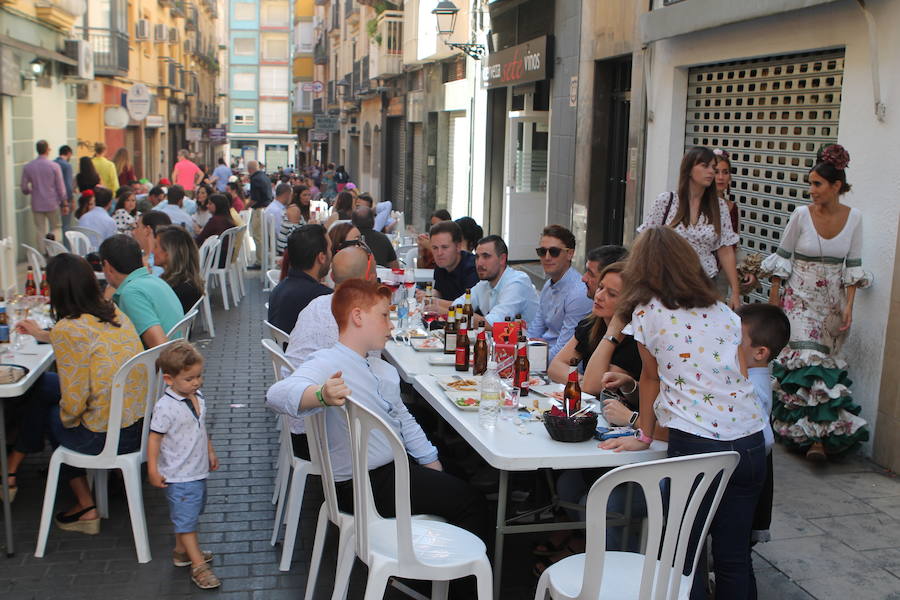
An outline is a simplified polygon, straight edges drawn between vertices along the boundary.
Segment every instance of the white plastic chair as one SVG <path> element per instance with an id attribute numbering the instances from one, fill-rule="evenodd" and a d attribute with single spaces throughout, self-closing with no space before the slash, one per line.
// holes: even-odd
<path id="1" fill-rule="evenodd" d="M 216 242 L 208 273 L 208 281 L 216 277 L 220 288 L 224 308 L 229 311 L 229 283 L 231 286 L 231 292 L 236 306 L 239 300 L 237 286 L 235 279 L 233 262 L 235 243 L 241 228 L 235 227 L 224 231 Z"/>
<path id="2" fill-rule="evenodd" d="M 202 319 L 198 319 L 198 325 L 205 322 L 204 327 L 211 337 L 214 337 L 211 312 L 207 312 L 207 308 L 209 305 L 208 297 L 204 293 L 187 312 L 189 314 L 194 311 L 198 312 L 198 317 L 202 317 Z"/>
<path id="3" fill-rule="evenodd" d="M 55 240 L 45 239 L 44 244 L 47 251 L 48 256 L 51 257 L 69 252 L 65 245 Z"/>
<path id="4" fill-rule="evenodd" d="M 712 502 L 704 521 L 699 540 L 704 540 L 729 480 L 739 461 L 739 453 L 731 451 L 671 458 L 620 467 L 603 475 L 592 487 L 588 494 L 587 513 L 586 552 L 563 559 L 544 571 L 538 583 L 534 600 L 544 600 L 547 591 L 553 599 L 580 600 L 596 600 L 600 598 L 642 599 L 653 600 L 686 599 L 690 596 L 694 571 L 703 546 L 699 543 L 692 557 L 687 556 L 689 541 L 704 498 L 713 490 Z M 614 488 L 629 482 L 639 483 L 646 500 L 648 511 L 647 553 L 605 551 L 607 501 Z M 665 511 L 661 484 L 668 480 L 668 505 Z M 690 559 L 691 571 L 683 576 L 684 567 Z"/>
<path id="5" fill-rule="evenodd" d="M 281 558 L 279 567 L 281 571 L 289 571 L 295 545 L 306 482 L 308 475 L 319 474 L 319 467 L 314 463 L 295 456 L 293 452 L 289 418 L 285 415 L 280 415 L 281 421 L 279 467 L 277 471 L 276 487 L 278 488 L 278 499 L 271 543 L 272 547 L 276 544 L 282 523 L 286 526 Z M 283 369 L 291 372 L 292 366 L 272 339 L 262 339 L 262 345 L 267 350 L 272 361 L 276 381 L 281 380 Z M 283 513 L 287 505 L 287 514 Z"/>
<path id="6" fill-rule="evenodd" d="M 103 240 L 103 236 L 97 231 L 93 229 L 79 226 L 71 226 L 68 231 L 75 231 L 83 234 L 88 238 L 90 246 L 90 251 L 97 251 Z"/>
<path id="7" fill-rule="evenodd" d="M 198 310 L 192 309 L 185 316 L 168 331 L 166 335 L 168 340 L 180 339 L 189 340 L 192 326 L 194 320 L 198 314 Z"/>
<path id="8" fill-rule="evenodd" d="M 203 280 L 205 292 L 202 299 L 202 310 L 206 324 L 207 330 L 211 338 L 215 337 L 215 333 L 210 302 L 210 293 L 211 273 L 212 267 L 216 258 L 216 246 L 218 242 L 218 236 L 214 235 L 206 239 L 199 249 L 199 261 L 201 276 Z"/>
<path id="9" fill-rule="evenodd" d="M 352 460 L 356 554 L 369 568 L 365 600 L 382 599 L 389 576 L 432 581 L 432 598 L 446 599 L 450 580 L 476 575 L 479 600 L 492 600 L 492 574 L 484 543 L 474 534 L 453 525 L 436 521 L 412 519 L 410 504 L 410 485 L 408 460 L 404 444 L 392 428 L 370 410 L 348 398 L 346 404 Z M 396 518 L 384 518 L 377 512 L 370 484 L 367 452 L 369 436 L 378 431 L 391 448 L 394 457 Z M 335 579 L 350 575 L 338 572 Z"/>
<path id="10" fill-rule="evenodd" d="M 158 376 L 154 362 L 168 343 L 147 350 L 133 357 L 120 367 L 112 381 L 107 434 L 103 449 L 99 455 L 86 455 L 59 445 L 52 455 L 49 466 L 35 555 L 38 559 L 44 557 L 51 522 L 53 517 L 60 468 L 62 464 L 103 471 L 103 478 L 95 478 L 94 498 L 102 518 L 108 514 L 105 472 L 110 469 L 121 469 L 124 480 L 138 562 L 145 563 L 151 561 L 151 556 L 142 497 L 141 466 L 146 456 L 146 448 L 152 409 L 158 394 Z M 145 406 L 141 446 L 138 451 L 121 455 L 117 454 L 122 418 L 124 397 L 127 381 L 132 372 L 144 372 L 146 377 Z"/>
<path id="11" fill-rule="evenodd" d="M 266 289 L 272 289 L 279 283 L 280 279 L 281 273 L 280 269 L 268 269 L 265 273 L 267 280 L 267 285 Z"/>
<path id="12" fill-rule="evenodd" d="M 263 282 L 267 289 L 271 289 L 278 282 L 272 283 L 272 279 L 268 275 L 269 270 L 273 270 L 275 266 L 276 254 L 277 230 L 276 217 L 263 211 L 262 215 L 261 232 L 261 239 L 262 249 L 260 253 L 262 258 L 261 263 L 261 270 L 263 274 Z"/>
<path id="13" fill-rule="evenodd" d="M 40 286 L 43 270 L 46 266 L 46 262 L 42 254 L 36 249 L 24 243 L 20 245 L 24 248 L 29 265 L 32 269 L 34 276 L 36 285 Z"/>
<path id="14" fill-rule="evenodd" d="M 87 235 L 80 231 L 69 229 L 71 230 L 65 232 L 65 237 L 69 244 L 72 253 L 84 257 L 92 251 L 92 245 L 90 240 Z"/>
<path id="15" fill-rule="evenodd" d="M 290 342 L 290 335 L 266 320 L 263 321 L 264 332 L 264 336 L 275 340 L 279 345 L 279 349 L 283 348 Z"/>
<path id="16" fill-rule="evenodd" d="M 253 241 L 249 233 L 248 225 L 239 226 L 239 230 L 235 235 L 235 240 L 241 238 L 243 242 L 239 244 L 240 248 L 232 254 L 231 269 L 232 288 L 233 292 L 238 294 L 235 305 L 246 295 L 244 280 L 246 273 L 248 264 L 249 248 Z"/>

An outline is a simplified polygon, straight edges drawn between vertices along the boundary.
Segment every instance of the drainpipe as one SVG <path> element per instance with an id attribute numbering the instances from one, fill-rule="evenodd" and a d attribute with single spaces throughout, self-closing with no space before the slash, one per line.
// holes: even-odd
<path id="1" fill-rule="evenodd" d="M 874 104 L 874 113 L 879 122 L 884 122 L 886 118 L 886 104 L 882 102 L 880 84 L 880 73 L 878 51 L 877 26 L 874 17 L 866 6 L 865 0 L 857 0 L 866 20 L 868 29 L 870 61 L 872 72 L 873 98 Z"/>

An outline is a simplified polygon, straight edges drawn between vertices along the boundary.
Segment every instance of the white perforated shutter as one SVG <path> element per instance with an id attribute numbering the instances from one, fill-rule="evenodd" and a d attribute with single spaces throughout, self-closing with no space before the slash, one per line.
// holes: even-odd
<path id="1" fill-rule="evenodd" d="M 843 50 L 766 58 L 692 68 L 689 72 L 686 123 L 685 148 L 700 145 L 727 150 L 732 158 L 732 198 L 739 205 L 741 245 L 746 252 L 768 254 L 775 251 L 791 213 L 799 205 L 808 203 L 806 174 L 814 164 L 817 151 L 822 145 L 837 142 L 844 58 Z M 751 294 L 754 299 L 765 299 L 762 294 Z"/>
<path id="2" fill-rule="evenodd" d="M 412 153 L 412 215 L 406 217 L 406 223 L 418 223 L 425 220 L 425 153 L 423 127 L 422 123 L 412 123 L 412 142 L 413 146 Z"/>

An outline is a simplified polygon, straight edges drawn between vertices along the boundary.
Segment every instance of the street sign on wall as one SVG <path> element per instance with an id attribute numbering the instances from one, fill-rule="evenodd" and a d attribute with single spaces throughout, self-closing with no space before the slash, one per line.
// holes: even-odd
<path id="1" fill-rule="evenodd" d="M 486 88 L 493 88 L 543 80 L 549 76 L 549 36 L 543 36 L 521 44 L 489 54 L 482 69 L 482 85 Z"/>
<path id="2" fill-rule="evenodd" d="M 308 133 L 308 137 L 310 142 L 324 142 L 328 141 L 329 132 L 325 131 L 311 129 Z"/>
<path id="3" fill-rule="evenodd" d="M 328 132 L 338 132 L 340 129 L 339 119 L 337 117 L 319 116 L 315 116 L 315 129 Z"/>
<path id="4" fill-rule="evenodd" d="M 137 83 L 130 88 L 126 94 L 126 106 L 129 116 L 136 121 L 142 121 L 147 117 L 150 111 L 151 97 L 149 88 L 145 84 Z"/>

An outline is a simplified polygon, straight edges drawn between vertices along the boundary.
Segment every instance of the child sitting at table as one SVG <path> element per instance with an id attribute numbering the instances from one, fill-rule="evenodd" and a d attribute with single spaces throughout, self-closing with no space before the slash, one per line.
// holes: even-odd
<path id="1" fill-rule="evenodd" d="M 771 415 L 772 405 L 772 382 L 769 363 L 777 357 L 790 340 L 790 322 L 782 309 L 775 305 L 759 303 L 742 306 L 736 311 L 742 322 L 742 340 L 740 349 L 748 368 L 748 376 L 755 390 L 764 415 Z M 773 472 L 772 449 L 774 438 L 771 424 L 768 423 L 763 431 L 767 453 L 767 474 L 756 507 L 751 535 L 751 543 L 764 542 L 771 540 L 769 531 L 773 501 Z"/>
<path id="2" fill-rule="evenodd" d="M 202 589 L 219 588 L 220 582 L 208 564 L 212 559 L 212 553 L 200 550 L 197 535 L 198 520 L 204 509 L 206 497 L 206 479 L 209 472 L 218 470 L 218 460 L 205 427 L 206 405 L 200 390 L 203 380 L 203 356 L 188 341 L 178 340 L 161 352 L 156 364 L 168 386 L 154 407 L 150 428 L 147 452 L 148 476 L 150 483 L 156 487 L 164 488 L 175 530 L 176 542 L 173 554 L 173 563 L 176 567 L 191 566 L 191 580 Z"/>

